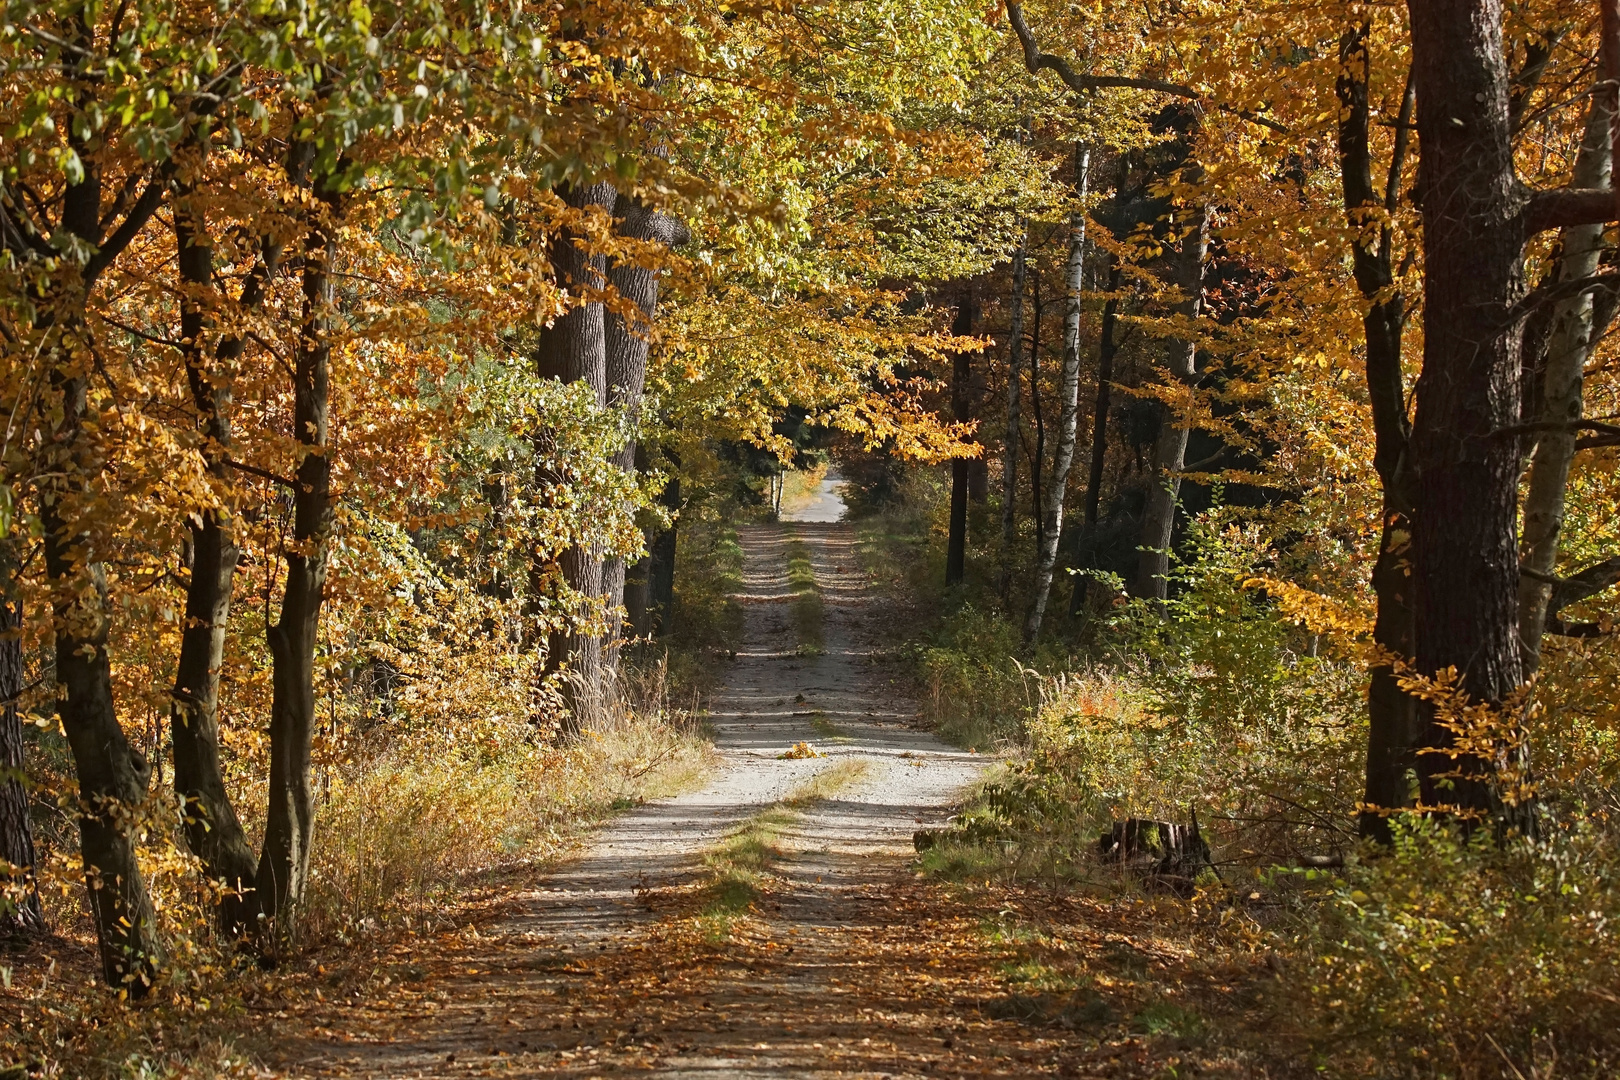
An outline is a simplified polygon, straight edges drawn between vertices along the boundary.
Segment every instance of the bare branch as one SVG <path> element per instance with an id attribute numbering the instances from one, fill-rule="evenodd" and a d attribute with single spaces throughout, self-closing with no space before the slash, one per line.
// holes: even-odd
<path id="1" fill-rule="evenodd" d="M 272 472 L 257 467 L 233 460 L 227 459 L 226 464 L 239 471 L 268 480 L 296 491 L 298 486 L 295 482 Z"/>
<path id="2" fill-rule="evenodd" d="M 1617 210 L 1616 191 L 1610 188 L 1592 189 L 1559 188 L 1532 192 L 1524 216 L 1527 237 L 1552 229 L 1611 222 L 1620 217 L 1620 210 Z"/>
<path id="3" fill-rule="evenodd" d="M 1090 75 L 1077 72 L 1067 60 L 1054 54 L 1041 52 L 1032 32 L 1022 14 L 1021 4 L 1008 2 L 1006 8 L 1010 23 L 1023 49 L 1026 69 L 1034 76 L 1043 70 L 1051 70 L 1071 89 L 1077 92 L 1087 92 L 1102 89 L 1135 89 L 1157 92 L 1196 101 L 1203 101 L 1204 95 L 1190 87 L 1164 80 L 1138 77 Z M 1281 134 L 1289 132 L 1286 126 L 1247 111 L 1220 105 L 1221 109 Z"/>
<path id="4" fill-rule="evenodd" d="M 1555 584 L 1548 605 L 1549 617 L 1554 616 L 1566 606 L 1585 600 L 1602 592 L 1620 581 L 1620 554 L 1606 559 L 1585 568 Z"/>

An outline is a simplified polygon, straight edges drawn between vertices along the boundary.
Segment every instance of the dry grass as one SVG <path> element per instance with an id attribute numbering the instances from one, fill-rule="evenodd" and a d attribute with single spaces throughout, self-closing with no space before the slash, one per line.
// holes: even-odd
<path id="1" fill-rule="evenodd" d="M 238 1037 L 253 1026 L 253 1012 L 282 1007 L 291 977 L 332 963 L 364 941 L 367 947 L 462 920 L 461 905 L 483 881 L 557 858 L 590 826 L 617 809 L 697 785 L 710 769 L 713 752 L 689 723 L 625 712 L 570 747 L 548 747 L 534 741 L 530 732 L 494 724 L 449 738 L 427 731 L 398 733 L 329 776 L 320 795 L 310 888 L 298 953 L 268 973 L 216 940 L 207 925 L 204 890 L 171 833 L 158 832 L 143 858 L 171 947 L 171 965 L 145 1005 L 131 1009 L 98 983 L 93 934 L 82 915 L 83 895 L 66 858 L 56 876 L 57 934 L 0 954 L 0 1005 L 9 1021 L 0 1036 L 0 1077 L 10 1078 L 7 1067 L 24 1066 L 17 1077 L 256 1077 Z"/>

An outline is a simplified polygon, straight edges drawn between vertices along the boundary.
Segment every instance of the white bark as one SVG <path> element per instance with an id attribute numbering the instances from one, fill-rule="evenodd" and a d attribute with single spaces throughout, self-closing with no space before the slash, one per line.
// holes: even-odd
<path id="1" fill-rule="evenodd" d="M 1038 636 L 1049 597 L 1058 554 L 1068 479 L 1076 445 L 1080 368 L 1080 330 L 1083 264 L 1086 235 L 1085 211 L 1079 210 L 1071 217 L 1066 282 L 1066 305 L 1064 327 L 1064 356 L 1060 394 L 1060 413 L 1057 444 L 1047 487 L 1034 592 L 1024 627 L 1024 643 L 1031 646 Z M 1088 192 L 1090 149 L 1085 143 L 1076 146 L 1076 189 L 1083 204 Z"/>
<path id="2" fill-rule="evenodd" d="M 1583 418 L 1583 370 L 1604 327 L 1594 326 L 1594 295 L 1590 290 L 1556 304 L 1548 340 L 1541 421 L 1552 426 L 1540 432 L 1530 466 L 1528 491 L 1524 502 L 1520 565 L 1530 573 L 1522 577 L 1519 590 L 1520 634 L 1526 673 L 1538 667 L 1541 638 L 1548 618 L 1552 584 L 1529 574 L 1552 576 L 1556 570 L 1568 479 L 1578 433 L 1573 426 Z M 1612 169 L 1610 134 L 1613 106 L 1610 94 L 1594 94 L 1571 182 L 1576 188 L 1608 188 Z M 1603 248 L 1603 225 L 1584 225 L 1562 229 L 1558 281 L 1567 283 L 1596 273 Z"/>

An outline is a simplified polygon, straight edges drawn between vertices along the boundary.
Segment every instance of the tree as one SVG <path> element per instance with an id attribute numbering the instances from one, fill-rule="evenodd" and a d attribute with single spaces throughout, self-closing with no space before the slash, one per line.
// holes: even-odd
<path id="1" fill-rule="evenodd" d="M 1420 675 L 1454 675 L 1471 701 L 1510 709 L 1525 677 L 1519 644 L 1517 510 L 1519 459 L 1517 440 L 1506 435 L 1519 422 L 1520 324 L 1526 313 L 1522 263 L 1526 241 L 1542 230 L 1615 220 L 1617 195 L 1609 189 L 1530 190 L 1519 180 L 1513 156 L 1510 113 L 1513 88 L 1502 37 L 1502 7 L 1496 0 L 1446 0 L 1409 6 L 1419 149 L 1418 198 L 1424 222 L 1424 362 L 1417 386 L 1412 448 L 1419 517 L 1413 548 L 1416 605 L 1415 666 Z M 1446 805 L 1528 831 L 1534 827 L 1534 812 L 1522 786 L 1528 777 L 1528 750 L 1521 736 L 1480 742 L 1445 719 L 1431 701 L 1425 705 L 1426 728 L 1419 763 L 1425 805 Z M 1603 46 L 1611 78 L 1620 73 L 1620 14 L 1608 0 L 1603 4 Z"/>
<path id="2" fill-rule="evenodd" d="M 18 703 L 24 688 L 24 662 L 21 638 L 22 614 L 14 595 L 16 567 L 0 562 L 0 671 L 0 760 L 0 891 L 0 934 L 27 934 L 42 929 L 43 922 L 36 881 L 36 856 L 26 781 L 23 735 Z"/>
<path id="3" fill-rule="evenodd" d="M 1338 130 L 1340 173 L 1347 219 L 1357 233 L 1351 248 L 1356 283 L 1368 307 L 1363 320 L 1366 377 L 1375 439 L 1373 458 L 1383 492 L 1378 556 L 1370 578 L 1377 602 L 1373 641 L 1383 654 L 1371 665 L 1369 697 L 1369 737 L 1361 833 L 1388 843 L 1390 837 L 1387 812 L 1412 806 L 1419 739 L 1417 701 L 1401 690 L 1397 665 L 1412 656 L 1414 612 L 1408 553 L 1416 517 L 1410 461 L 1410 436 L 1402 348 L 1407 305 L 1395 277 L 1392 216 L 1396 213 L 1405 166 L 1414 97 L 1413 81 L 1407 80 L 1397 115 L 1393 150 L 1381 193 L 1374 184 L 1369 89 L 1372 60 L 1369 48 L 1372 25 L 1364 23 L 1345 32 L 1340 45 L 1341 73 L 1335 85 L 1341 108 Z"/>
<path id="4" fill-rule="evenodd" d="M 1079 205 L 1070 218 L 1065 283 L 1064 351 L 1059 403 L 1058 438 L 1042 510 L 1043 518 L 1033 593 L 1022 632 L 1026 647 L 1032 646 L 1038 637 L 1050 593 L 1060 545 L 1068 480 L 1077 438 L 1080 371 L 1080 326 L 1083 298 L 1082 289 L 1086 232 L 1085 204 L 1090 180 L 1090 146 L 1077 142 L 1074 152 L 1074 182 Z"/>
<path id="5" fill-rule="evenodd" d="M 970 458 L 957 456 L 952 462 L 952 473 L 945 580 L 947 587 L 961 584 L 965 575 Z M 953 356 L 951 387 L 953 417 L 958 424 L 967 425 L 971 416 L 971 353 L 960 349 Z M 974 321 L 974 299 L 971 290 L 964 290 L 958 299 L 952 333 L 955 337 L 966 337 L 972 334 Z"/>
<path id="6" fill-rule="evenodd" d="M 1013 256 L 1011 280 L 1011 298 L 1012 312 L 1008 334 L 1009 346 L 1002 486 L 1002 568 L 999 590 L 1004 603 L 1007 599 L 1011 586 L 1013 551 L 1017 530 L 1018 472 L 1021 400 L 1020 386 L 1024 337 L 1024 294 L 1026 289 L 1027 225 Z"/>

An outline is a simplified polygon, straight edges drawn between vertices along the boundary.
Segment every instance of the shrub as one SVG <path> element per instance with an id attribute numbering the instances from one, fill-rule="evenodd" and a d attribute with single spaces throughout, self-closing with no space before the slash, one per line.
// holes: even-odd
<path id="1" fill-rule="evenodd" d="M 1620 1065 L 1620 1000 L 1615 991 L 1620 982 L 1620 855 L 1612 838 L 1582 827 L 1545 840 L 1496 846 L 1482 831 L 1469 841 L 1435 822 L 1414 818 L 1398 824 L 1393 852 L 1353 868 L 1318 895 L 1321 902 L 1304 911 L 1296 943 L 1302 969 L 1288 981 L 1283 1008 L 1296 1017 L 1302 989 L 1314 1012 L 1309 1030 L 1328 1072 L 1343 1076 L 1473 1077 L 1490 1075 L 1582 1077 L 1613 1076 Z"/>

